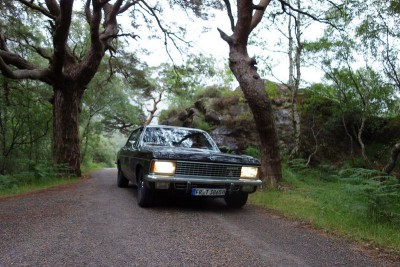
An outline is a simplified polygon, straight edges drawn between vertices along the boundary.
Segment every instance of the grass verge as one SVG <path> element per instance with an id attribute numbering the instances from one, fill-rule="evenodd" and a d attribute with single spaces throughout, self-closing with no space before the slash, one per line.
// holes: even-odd
<path id="1" fill-rule="evenodd" d="M 26 193 L 37 191 L 45 189 L 62 185 L 70 184 L 75 183 L 80 179 L 75 177 L 73 178 L 59 178 L 42 180 L 32 183 L 23 184 L 9 188 L 4 188 L 0 189 L 0 196 L 2 197 L 13 196 Z"/>
<path id="2" fill-rule="evenodd" d="M 250 202 L 276 212 L 286 217 L 306 222 L 314 227 L 337 235 L 344 236 L 351 240 L 356 241 L 364 245 L 382 248 L 400 256 L 400 223 L 391 217 L 377 217 L 374 211 L 376 209 L 371 209 L 371 197 L 366 194 L 365 184 L 361 184 L 353 183 L 339 179 L 334 175 L 322 172 L 310 171 L 312 172 L 292 170 L 288 168 L 284 168 L 284 177 L 285 181 L 281 184 L 278 190 L 267 190 L 259 191 L 250 196 Z"/>

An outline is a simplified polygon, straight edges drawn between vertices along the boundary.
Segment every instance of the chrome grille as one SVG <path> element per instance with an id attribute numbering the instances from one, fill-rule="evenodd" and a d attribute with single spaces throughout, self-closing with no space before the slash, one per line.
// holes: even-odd
<path id="1" fill-rule="evenodd" d="M 235 165 L 222 164 L 212 163 L 188 162 L 177 162 L 176 169 L 176 175 L 192 176 L 197 177 L 210 177 L 233 178 L 239 178 L 241 173 L 241 166 Z"/>

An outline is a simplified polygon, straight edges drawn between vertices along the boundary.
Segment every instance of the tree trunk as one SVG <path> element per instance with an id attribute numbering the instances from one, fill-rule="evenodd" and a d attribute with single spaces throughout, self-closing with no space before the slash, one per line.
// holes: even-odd
<path id="1" fill-rule="evenodd" d="M 350 149 L 351 155 L 354 155 L 354 151 L 353 138 L 348 129 L 346 123 L 343 113 L 342 116 L 342 123 L 344 127 L 346 135 L 349 137 L 350 143 Z"/>
<path id="2" fill-rule="evenodd" d="M 261 145 L 261 166 L 262 177 L 266 177 L 268 185 L 275 188 L 277 182 L 282 179 L 281 165 L 281 161 L 277 135 L 271 102 L 265 90 L 263 81 L 258 74 L 255 67 L 255 60 L 250 58 L 247 54 L 240 51 L 233 46 L 230 46 L 230 67 L 233 73 L 239 82 L 241 88 L 253 114 L 257 130 L 259 134 Z"/>
<path id="3" fill-rule="evenodd" d="M 289 88 L 291 92 L 291 107 L 293 128 L 294 130 L 293 137 L 294 145 L 289 157 L 293 158 L 297 155 L 300 149 L 301 125 L 301 121 L 300 114 L 298 110 L 297 98 L 300 85 L 301 75 L 301 55 L 302 51 L 301 36 L 301 22 L 301 16 L 298 11 L 295 21 L 295 37 L 296 41 L 295 58 L 295 63 L 293 57 L 293 49 L 294 43 L 292 33 L 292 18 L 293 17 L 289 16 L 288 30 L 289 48 L 288 55 L 289 53 Z M 297 0 L 297 9 L 301 10 L 300 2 L 301 1 Z M 296 70 L 296 78 L 294 75 L 294 70 Z"/>
<path id="4" fill-rule="evenodd" d="M 394 145 L 391 152 L 391 158 L 388 164 L 384 167 L 383 172 L 389 174 L 392 172 L 396 165 L 396 162 L 400 152 L 400 143 L 398 143 Z"/>
<path id="5" fill-rule="evenodd" d="M 73 89 L 73 86 L 63 85 L 63 88 L 54 88 L 53 111 L 53 160 L 55 164 L 62 164 L 69 168 L 72 175 L 81 176 L 80 163 L 80 151 L 79 128 L 78 118 L 79 112 L 79 106 L 82 95 L 79 90 Z"/>
<path id="6" fill-rule="evenodd" d="M 361 153 L 363 158 L 366 165 L 369 166 L 371 165 L 370 162 L 366 153 L 365 145 L 363 141 L 362 136 L 364 131 L 366 118 L 363 115 L 360 128 L 358 129 L 357 138 L 357 139 L 361 148 Z"/>
<path id="7" fill-rule="evenodd" d="M 222 30 L 218 29 L 222 39 L 226 41 L 229 46 L 229 66 L 238 81 L 254 117 L 255 122 L 261 145 L 261 167 L 262 177 L 267 177 L 267 183 L 272 187 L 276 187 L 276 182 L 282 179 L 281 161 L 278 140 L 272 106 L 269 97 L 265 90 L 264 83 L 257 72 L 256 64 L 256 60 L 248 56 L 247 47 L 249 36 L 253 29 L 259 24 L 270 1 L 271 0 L 260 0 L 257 9 L 251 0 L 237 0 L 238 13 L 236 27 L 234 24 L 234 20 L 230 6 L 229 1 L 224 1 L 227 7 L 228 15 L 233 33 L 231 36 L 226 35 Z"/>

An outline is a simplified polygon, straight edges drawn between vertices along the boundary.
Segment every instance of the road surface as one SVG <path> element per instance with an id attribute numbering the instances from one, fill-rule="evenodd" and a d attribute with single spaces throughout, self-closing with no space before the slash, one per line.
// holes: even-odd
<path id="1" fill-rule="evenodd" d="M 270 214 L 252 205 L 246 205 L 243 209 L 237 210 L 228 209 L 223 201 L 214 199 L 182 199 L 163 197 L 158 198 L 156 207 L 148 209 L 140 208 L 136 202 L 136 189 L 132 187 L 121 189 L 116 186 L 116 169 L 106 169 L 92 173 L 91 178 L 72 185 L 63 186 L 22 196 L 0 199 L 0 266 L 169 266 L 358 266 L 396 266 L 388 260 L 369 257 L 364 251 L 355 245 L 337 238 L 329 237 L 309 229 L 300 223 L 292 222 Z"/>

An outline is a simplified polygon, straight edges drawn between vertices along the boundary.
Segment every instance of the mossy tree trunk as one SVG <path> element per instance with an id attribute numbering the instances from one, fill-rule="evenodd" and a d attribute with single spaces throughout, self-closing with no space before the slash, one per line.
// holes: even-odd
<path id="1" fill-rule="evenodd" d="M 229 18 L 230 16 L 233 34 L 230 37 L 220 30 L 221 38 L 227 42 L 230 50 L 229 55 L 229 66 L 238 81 L 251 110 L 253 114 L 261 144 L 261 154 L 262 174 L 266 179 L 267 184 L 271 187 L 275 187 L 277 182 L 282 179 L 281 161 L 278 140 L 273 113 L 272 104 L 265 90 L 263 81 L 257 71 L 255 59 L 249 56 L 247 50 L 248 38 L 253 29 L 258 25 L 261 20 L 265 10 L 270 1 L 261 0 L 258 6 L 253 5 L 252 1 L 246 0 L 237 0 L 238 14 L 238 20 L 235 26 L 234 24 L 230 6 L 227 6 Z"/>

